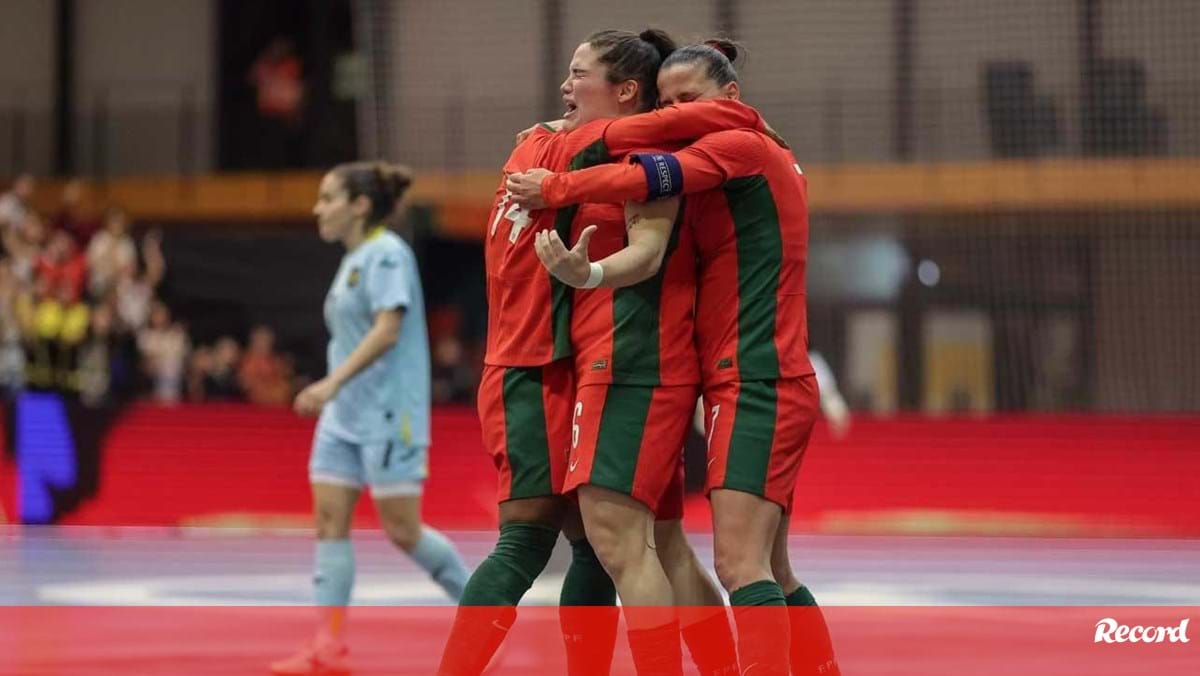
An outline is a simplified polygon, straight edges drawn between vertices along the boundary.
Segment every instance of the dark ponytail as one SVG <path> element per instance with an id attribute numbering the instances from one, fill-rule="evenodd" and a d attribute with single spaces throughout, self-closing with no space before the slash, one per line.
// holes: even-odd
<path id="1" fill-rule="evenodd" d="M 360 196 L 365 196 L 371 201 L 371 213 L 369 218 L 372 223 L 384 222 L 390 218 L 412 182 L 412 171 L 406 166 L 377 161 L 345 163 L 336 166 L 332 171 L 341 181 L 351 201 Z"/>
<path id="2" fill-rule="evenodd" d="M 661 61 L 671 54 L 677 47 L 676 41 L 666 32 L 660 29 L 652 28 L 648 28 L 637 35 L 641 40 L 648 43 L 655 48 Z"/>
<path id="3" fill-rule="evenodd" d="M 688 45 L 675 50 L 661 63 L 664 68 L 676 65 L 700 62 L 704 65 L 707 77 L 721 86 L 738 81 L 738 73 L 733 64 L 744 51 L 738 43 L 722 38 L 713 38 L 698 44 Z"/>
<path id="4" fill-rule="evenodd" d="M 638 34 L 627 31 L 607 30 L 592 34 L 584 41 L 601 54 L 597 60 L 606 66 L 608 82 L 615 84 L 628 80 L 636 80 L 639 85 L 638 110 L 645 112 L 656 107 L 658 98 L 657 75 L 660 65 L 676 48 L 676 42 L 664 31 L 657 29 L 647 29 Z"/>
<path id="5" fill-rule="evenodd" d="M 737 43 L 729 39 L 723 38 L 711 38 L 704 41 L 703 44 L 713 48 L 722 53 L 729 61 L 732 64 L 736 63 L 741 52 L 741 46 Z"/>

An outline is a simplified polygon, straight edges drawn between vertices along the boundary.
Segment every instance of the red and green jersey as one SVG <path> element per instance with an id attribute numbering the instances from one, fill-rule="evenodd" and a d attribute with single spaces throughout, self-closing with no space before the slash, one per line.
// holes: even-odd
<path id="1" fill-rule="evenodd" d="M 731 130 L 711 134 L 676 153 L 630 155 L 631 163 L 608 165 L 547 178 L 542 187 L 544 200 L 551 206 L 582 200 L 614 201 L 639 200 L 671 194 L 688 194 L 683 217 L 694 236 L 700 264 L 696 312 L 696 333 L 704 384 L 796 377 L 813 373 L 807 354 L 806 269 L 808 226 L 806 179 L 791 153 L 757 131 Z"/>
<path id="2" fill-rule="evenodd" d="M 594 224 L 601 228 L 592 242 L 593 253 L 625 244 L 623 207 L 613 201 L 529 212 L 511 203 L 502 178 L 495 195 L 485 237 L 489 322 L 485 363 L 498 366 L 538 366 L 575 353 L 586 381 L 663 384 L 681 379 L 677 372 L 678 355 L 656 351 L 655 359 L 646 354 L 651 345 L 646 336 L 657 335 L 656 345 L 674 346 L 684 342 L 676 339 L 691 332 L 692 290 L 687 291 L 687 318 L 678 309 L 686 304 L 681 300 L 661 301 L 687 284 L 682 269 L 693 265 L 689 241 L 680 236 L 674 237 L 676 255 L 688 265 L 667 260 L 657 277 L 631 289 L 578 291 L 574 294 L 545 271 L 535 253 L 532 240 L 536 232 L 554 227 L 564 242 L 574 242 L 582 227 Z M 719 129 L 762 128 L 762 119 L 752 108 L 731 102 L 707 102 L 618 119 L 596 120 L 569 132 L 554 133 L 539 128 L 512 152 L 504 168 L 505 175 L 539 167 L 562 173 L 608 162 L 666 139 L 690 140 Z"/>
<path id="3" fill-rule="evenodd" d="M 662 266 L 656 275 L 635 285 L 617 289 L 576 290 L 571 336 L 576 352 L 577 382 L 579 386 L 598 383 L 651 386 L 696 384 L 700 381 L 697 351 L 693 338 L 695 327 L 694 306 L 696 294 L 696 255 L 690 232 L 677 222 L 671 236 Z M 623 206 L 610 205 L 616 218 L 602 224 L 589 245 L 589 258 L 599 260 L 628 246 Z"/>

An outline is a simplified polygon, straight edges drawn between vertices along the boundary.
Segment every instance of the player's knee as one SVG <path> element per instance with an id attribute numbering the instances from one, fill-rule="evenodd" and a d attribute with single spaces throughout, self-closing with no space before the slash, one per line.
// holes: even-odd
<path id="1" fill-rule="evenodd" d="M 619 528 L 607 521 L 600 520 L 587 525 L 587 538 L 598 558 L 611 575 L 617 575 L 614 571 L 621 568 L 626 557 L 622 552 L 626 547 Z"/>
<path id="2" fill-rule="evenodd" d="M 393 544 L 404 551 L 410 551 L 415 548 L 420 539 L 422 531 L 422 525 L 418 520 L 394 519 L 385 524 L 386 533 Z"/>
<path id="3" fill-rule="evenodd" d="M 629 524 L 623 524 L 613 520 L 601 518 L 587 524 L 588 540 L 605 569 L 614 580 L 619 579 L 632 567 L 636 565 L 638 559 L 646 548 L 644 538 L 635 537 L 634 533 L 635 529 L 631 529 Z"/>
<path id="4" fill-rule="evenodd" d="M 732 592 L 741 587 L 754 582 L 772 577 L 769 566 L 765 562 L 750 554 L 747 550 L 729 546 L 722 547 L 718 545 L 715 552 L 714 567 L 718 578 L 721 584 L 728 592 Z"/>
<path id="5" fill-rule="evenodd" d="M 318 504 L 315 509 L 315 525 L 318 539 L 342 539 L 348 537 L 349 531 L 349 518 L 341 509 L 334 505 Z"/>
<path id="6" fill-rule="evenodd" d="M 773 553 L 771 561 L 771 569 L 772 575 L 776 582 L 781 585 L 784 589 L 791 589 L 800 585 L 796 578 L 791 566 L 790 561 L 786 555 L 781 556 Z"/>
<path id="7" fill-rule="evenodd" d="M 694 556 L 679 521 L 655 522 L 655 535 L 656 553 L 664 569 L 668 571 L 689 566 Z"/>
<path id="8" fill-rule="evenodd" d="M 713 566 L 719 582 L 725 590 L 730 590 L 731 586 L 736 580 L 737 562 L 734 556 L 728 553 L 724 553 L 718 550 L 714 555 Z"/>
<path id="9" fill-rule="evenodd" d="M 653 557 L 652 514 L 635 506 L 630 498 L 622 496 L 614 497 L 609 491 L 581 491 L 580 504 L 588 539 L 601 562 L 614 581 L 621 578 L 628 570 L 637 568 L 645 563 L 645 557 Z"/>

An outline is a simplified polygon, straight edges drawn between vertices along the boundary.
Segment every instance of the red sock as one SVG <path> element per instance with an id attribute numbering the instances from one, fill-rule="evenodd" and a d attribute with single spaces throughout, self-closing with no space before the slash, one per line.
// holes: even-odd
<path id="1" fill-rule="evenodd" d="M 437 676 L 480 676 L 505 638 L 516 618 L 516 609 L 510 606 L 460 606 L 444 650 Z"/>
<path id="2" fill-rule="evenodd" d="M 828 627 L 822 612 L 808 589 L 802 585 L 786 597 L 790 619 L 791 635 L 790 653 L 792 674 L 796 676 L 840 676 L 840 670 L 836 660 Z"/>
<path id="3" fill-rule="evenodd" d="M 712 614 L 696 623 L 683 627 L 681 633 L 693 660 L 701 676 L 739 676 L 739 671 L 735 644 L 728 616 L 724 607 L 714 607 Z"/>
<path id="4" fill-rule="evenodd" d="M 636 672 L 640 676 L 682 676 L 682 650 L 680 642 L 680 627 L 677 619 L 669 623 L 652 628 L 628 631 L 628 638 Z"/>
<path id="5" fill-rule="evenodd" d="M 620 611 L 617 606 L 560 606 L 559 614 L 567 660 L 567 676 L 610 676 Z"/>

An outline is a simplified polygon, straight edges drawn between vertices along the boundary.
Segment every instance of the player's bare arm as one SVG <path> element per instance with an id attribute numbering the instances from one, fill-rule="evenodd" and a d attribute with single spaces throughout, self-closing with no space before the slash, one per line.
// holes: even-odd
<path id="1" fill-rule="evenodd" d="M 564 283 L 575 288 L 619 288 L 636 284 L 657 274 L 664 257 L 679 206 L 678 198 L 645 203 L 626 203 L 626 216 L 629 244 L 623 249 L 595 263 L 589 261 L 586 248 L 597 227 L 591 225 L 584 229 L 574 247 L 568 250 L 556 232 L 551 230 L 542 231 L 535 236 L 535 246 L 539 259 L 551 274 Z"/>
<path id="2" fill-rule="evenodd" d="M 325 377 L 305 388 L 296 397 L 292 408 L 300 415 L 317 415 L 325 405 L 334 397 L 344 384 L 384 354 L 397 342 L 404 311 L 402 307 L 394 310 L 386 310 L 378 313 L 370 330 L 342 364 Z"/>

